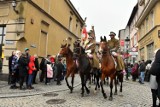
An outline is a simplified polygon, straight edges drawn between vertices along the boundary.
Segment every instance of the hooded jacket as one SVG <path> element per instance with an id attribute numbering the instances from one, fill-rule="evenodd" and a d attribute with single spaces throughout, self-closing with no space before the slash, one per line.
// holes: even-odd
<path id="1" fill-rule="evenodd" d="M 32 74 L 34 70 L 36 70 L 34 62 L 35 59 L 32 55 L 30 58 L 29 67 L 28 65 L 29 69 L 28 74 Z"/>

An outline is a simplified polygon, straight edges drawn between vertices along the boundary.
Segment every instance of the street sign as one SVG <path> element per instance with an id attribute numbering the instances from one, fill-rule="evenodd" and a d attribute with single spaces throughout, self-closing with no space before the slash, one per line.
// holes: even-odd
<path id="1" fill-rule="evenodd" d="M 120 46 L 124 46 L 124 40 L 120 40 Z"/>
<path id="2" fill-rule="evenodd" d="M 129 52 L 130 55 L 134 56 L 138 55 L 138 52 Z"/>
<path id="3" fill-rule="evenodd" d="M 136 52 L 137 50 L 136 46 L 135 48 L 134 46 L 131 50 L 132 52 Z"/>

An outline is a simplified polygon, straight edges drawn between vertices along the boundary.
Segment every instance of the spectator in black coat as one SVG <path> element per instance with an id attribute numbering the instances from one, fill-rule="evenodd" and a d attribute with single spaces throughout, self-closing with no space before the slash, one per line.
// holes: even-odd
<path id="1" fill-rule="evenodd" d="M 25 53 L 27 58 L 27 62 L 29 65 L 30 59 L 30 52 L 29 48 L 25 48 Z M 26 84 L 28 87 L 28 83 L 27 85 L 28 81 L 28 74 L 27 72 L 26 80 Z M 27 69 L 29 70 L 28 66 Z"/>
<path id="2" fill-rule="evenodd" d="M 40 82 L 43 82 L 44 81 L 44 77 L 45 79 L 47 75 L 46 76 L 47 72 L 47 64 L 49 61 L 49 59 L 51 55 L 47 55 L 47 58 L 42 58 L 40 65 L 41 74 L 40 75 Z M 45 82 L 47 85 L 47 78 Z"/>
<path id="3" fill-rule="evenodd" d="M 37 73 L 39 70 L 39 66 L 38 57 L 35 53 L 34 58 L 35 56 L 35 61 L 34 62 L 36 70 L 33 72 L 33 84 L 37 84 L 36 79 Z"/>
<path id="4" fill-rule="evenodd" d="M 19 59 L 18 61 L 19 71 L 20 87 L 20 89 L 25 89 L 25 87 L 23 87 L 23 84 L 26 78 L 28 73 L 28 68 L 27 70 L 28 64 L 27 59 L 28 61 L 26 54 L 22 53 L 22 54 Z"/>
<path id="5" fill-rule="evenodd" d="M 159 101 L 159 106 L 156 106 L 156 105 L 157 96 L 160 101 L 160 49 L 156 50 L 155 50 L 154 54 L 155 52 L 155 57 L 153 63 L 151 64 L 150 73 L 151 74 L 150 79 L 150 85 L 152 94 L 153 106 L 154 107 L 160 107 L 160 103 Z"/>
<path id="6" fill-rule="evenodd" d="M 43 82 L 44 80 L 46 68 L 45 63 L 45 58 L 42 58 L 41 62 L 40 63 L 40 71 L 41 69 L 40 78 L 40 82 Z"/>
<path id="7" fill-rule="evenodd" d="M 60 83 L 62 76 L 62 72 L 63 74 L 64 67 L 61 61 L 63 60 L 60 58 L 58 58 L 58 63 L 56 64 L 57 70 L 57 76 L 56 74 L 57 81 L 57 85 L 61 85 L 61 81 Z"/>
<path id="8" fill-rule="evenodd" d="M 8 80 L 8 84 L 11 84 L 11 80 L 12 72 L 12 64 L 13 56 L 15 55 L 15 51 L 12 51 L 12 54 L 9 58 L 8 64 L 9 68 L 8 66 L 9 70 Z"/>

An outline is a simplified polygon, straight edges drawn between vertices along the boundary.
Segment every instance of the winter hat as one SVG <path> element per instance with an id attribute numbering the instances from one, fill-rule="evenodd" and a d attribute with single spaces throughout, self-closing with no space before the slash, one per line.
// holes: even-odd
<path id="1" fill-rule="evenodd" d="M 25 48 L 25 52 L 29 50 L 29 48 Z"/>

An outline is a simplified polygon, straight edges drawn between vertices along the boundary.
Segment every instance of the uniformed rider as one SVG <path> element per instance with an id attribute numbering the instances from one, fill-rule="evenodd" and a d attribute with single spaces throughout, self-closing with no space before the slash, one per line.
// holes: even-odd
<path id="1" fill-rule="evenodd" d="M 111 52 L 112 54 L 113 55 L 112 51 L 113 52 L 116 52 L 116 54 L 119 48 L 119 40 L 115 38 L 116 34 L 114 32 L 110 32 L 110 34 L 109 35 L 111 39 L 109 41 L 108 39 L 108 44 Z"/>
<path id="2" fill-rule="evenodd" d="M 124 71 L 125 67 L 123 59 L 119 53 L 118 51 L 119 49 L 119 40 L 115 38 L 116 34 L 114 32 L 110 32 L 109 36 L 110 36 L 111 39 L 108 41 L 108 44 L 111 52 L 114 57 L 117 64 L 116 66 L 116 70 L 119 72 L 123 72 L 121 71 L 126 72 Z"/>

